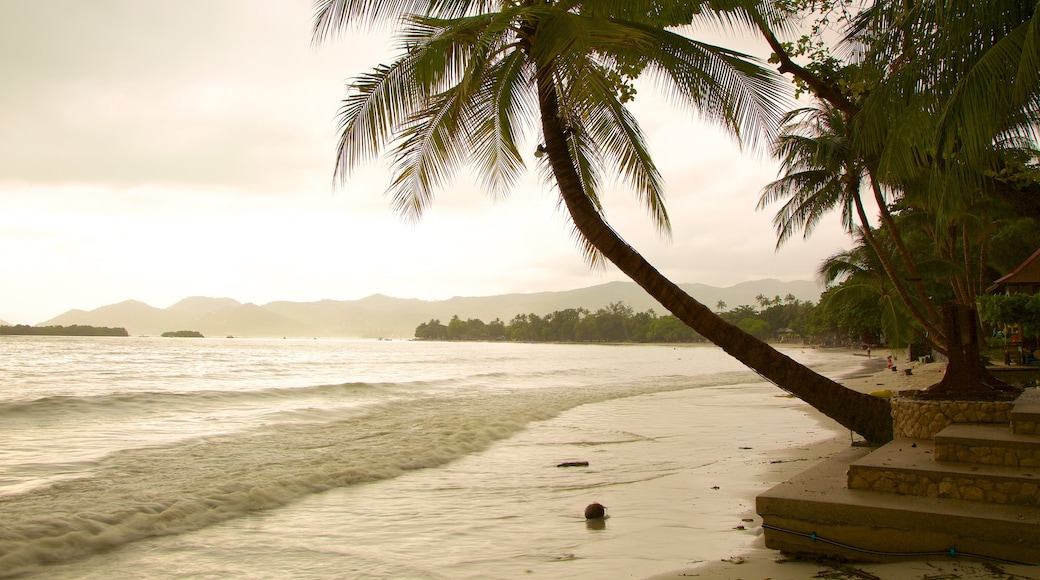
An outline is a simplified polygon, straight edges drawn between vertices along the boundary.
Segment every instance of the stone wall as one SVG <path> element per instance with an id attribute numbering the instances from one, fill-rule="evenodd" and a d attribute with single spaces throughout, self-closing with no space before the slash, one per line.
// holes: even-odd
<path id="1" fill-rule="evenodd" d="M 991 445 L 985 445 L 980 442 L 970 443 L 957 443 L 946 442 L 936 445 L 935 454 L 935 459 L 939 461 L 955 461 L 959 462 L 986 465 L 1021 467 L 1040 467 L 1040 448 L 1035 449 L 1031 446 L 1017 446 L 1006 443 L 995 443 Z"/>
<path id="2" fill-rule="evenodd" d="M 899 438 L 931 439 L 941 430 L 953 423 L 1009 423 L 1013 401 L 978 401 L 932 400 L 914 398 L 912 391 L 899 394 L 891 399 L 894 433 L 894 437 Z"/>
<path id="3" fill-rule="evenodd" d="M 1011 423 L 1012 433 L 1029 435 L 1040 434 L 1040 425 L 1036 420 L 1017 418 Z"/>
<path id="4" fill-rule="evenodd" d="M 1016 480 L 997 481 L 991 476 L 981 475 L 977 477 L 930 474 L 905 471 L 872 470 L 850 474 L 847 486 L 851 489 L 867 490 L 887 493 L 957 499 L 1003 504 L 1034 505 L 1040 503 L 1037 482 Z"/>

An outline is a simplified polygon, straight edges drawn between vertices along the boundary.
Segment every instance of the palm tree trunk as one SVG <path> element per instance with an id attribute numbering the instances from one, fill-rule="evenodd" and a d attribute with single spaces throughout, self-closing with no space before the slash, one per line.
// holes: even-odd
<path id="1" fill-rule="evenodd" d="M 929 341 L 935 349 L 945 354 L 945 339 L 940 331 L 920 310 L 903 284 L 899 275 L 895 270 L 887 253 L 882 249 L 874 236 L 859 193 L 858 192 L 858 183 L 852 195 L 857 214 L 863 226 L 863 234 L 868 243 L 875 253 L 898 296 L 908 308 L 916 321 L 927 331 L 928 335 L 936 338 Z M 922 295 L 922 299 L 928 299 Z"/>
<path id="2" fill-rule="evenodd" d="M 966 272 L 952 272 L 951 277 L 952 283 L 956 299 L 961 305 L 972 305 L 973 303 L 970 299 Z M 952 264 L 957 263 L 957 247 L 963 232 L 965 226 L 956 224 L 951 224 L 948 229 L 948 244 L 945 249 L 946 254 L 942 257 Z"/>
<path id="3" fill-rule="evenodd" d="M 896 225 L 886 202 L 880 186 L 871 169 L 867 168 L 867 173 L 875 200 L 879 208 L 879 214 L 884 225 L 907 269 L 910 279 L 922 302 L 929 320 L 936 321 L 942 320 L 942 316 L 929 299 L 923 284 L 923 279 L 918 271 L 916 262 L 906 247 L 899 229 Z M 936 341 L 945 345 L 945 337 L 941 331 L 936 335 Z"/>
<path id="4" fill-rule="evenodd" d="M 813 371 L 725 321 L 698 302 L 665 277 L 617 234 L 604 220 L 586 195 L 568 150 L 567 139 L 559 117 L 559 102 L 549 66 L 541 66 L 537 76 L 540 112 L 546 151 L 562 197 L 575 226 L 582 236 L 623 272 L 679 319 L 766 379 L 798 397 L 834 420 L 871 441 L 879 443 L 891 440 L 893 435 L 889 401 L 851 390 Z"/>

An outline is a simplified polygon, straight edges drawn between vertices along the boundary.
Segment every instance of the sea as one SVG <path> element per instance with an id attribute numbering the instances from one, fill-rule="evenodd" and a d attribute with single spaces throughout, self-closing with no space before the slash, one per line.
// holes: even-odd
<path id="1" fill-rule="evenodd" d="M 753 517 L 753 495 L 763 484 L 758 476 L 781 450 L 834 437 L 835 427 L 713 346 L 485 343 L 384 340 L 113 337 L 0 337 L 0 578 L 614 578 L 639 578 L 738 552 L 755 537 L 734 530 Z M 850 353 L 791 346 L 784 353 L 833 377 L 857 365 Z M 608 506 L 608 519 L 587 522 L 582 509 L 594 500 Z"/>

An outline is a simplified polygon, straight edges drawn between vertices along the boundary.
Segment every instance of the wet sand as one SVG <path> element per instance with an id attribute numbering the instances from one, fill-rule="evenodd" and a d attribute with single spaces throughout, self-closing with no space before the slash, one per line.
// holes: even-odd
<path id="1" fill-rule="evenodd" d="M 829 561 L 794 560 L 765 547 L 760 528 L 761 521 L 756 514 L 748 527 L 757 537 L 748 549 L 714 561 L 696 562 L 691 566 L 664 574 L 652 576 L 649 580 L 670 580 L 688 578 L 728 580 L 802 580 L 811 578 L 881 580 L 1028 579 L 1040 578 L 1040 567 L 1018 566 L 948 559 L 928 561 L 889 563 L 844 563 Z M 866 368 L 868 372 L 859 372 L 838 380 L 847 386 L 862 392 L 889 390 L 895 393 L 902 390 L 925 388 L 940 381 L 946 368 L 944 363 L 923 363 L 895 360 L 896 371 L 887 369 L 887 351 L 875 351 Z M 833 438 L 810 447 L 792 447 L 782 452 L 782 458 L 771 464 L 761 478 L 771 484 L 785 480 L 852 444 L 848 435 L 837 435 Z M 820 422 L 834 426 L 833 422 L 821 415 Z M 911 375 L 904 374 L 908 367 Z"/>

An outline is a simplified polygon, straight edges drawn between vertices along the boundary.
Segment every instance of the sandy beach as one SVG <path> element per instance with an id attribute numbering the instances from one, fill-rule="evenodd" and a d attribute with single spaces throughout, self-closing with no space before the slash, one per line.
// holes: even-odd
<path id="1" fill-rule="evenodd" d="M 761 534 L 760 519 L 757 514 L 745 525 L 758 536 L 748 550 L 711 562 L 699 562 L 689 567 L 653 577 L 648 580 L 666 580 L 692 578 L 738 580 L 799 580 L 811 578 L 880 580 L 1028 579 L 1040 578 L 1040 568 L 948 559 L 892 563 L 849 563 L 792 559 L 777 551 L 766 548 Z M 942 379 L 945 368 L 945 363 L 923 363 L 894 360 L 897 371 L 887 369 L 887 351 L 880 350 L 873 353 L 873 358 L 865 362 L 864 371 L 839 379 L 843 384 L 862 392 L 889 390 L 895 393 L 902 390 L 926 388 Z M 803 471 L 821 459 L 828 457 L 850 445 L 849 435 L 836 434 L 836 438 L 808 447 L 791 447 L 762 477 L 772 484 Z M 820 421 L 833 427 L 834 423 L 821 415 Z M 908 376 L 904 369 L 911 369 Z"/>

